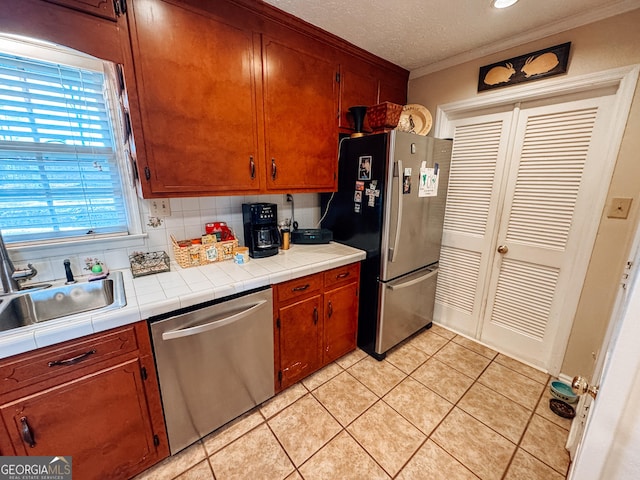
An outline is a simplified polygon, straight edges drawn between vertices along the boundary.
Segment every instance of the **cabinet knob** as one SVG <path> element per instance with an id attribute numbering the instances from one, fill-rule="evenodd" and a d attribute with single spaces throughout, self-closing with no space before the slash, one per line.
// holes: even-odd
<path id="1" fill-rule="evenodd" d="M 506 254 L 508 251 L 508 247 L 505 245 L 499 245 L 497 249 L 498 253 L 502 254 Z"/>
<path id="2" fill-rule="evenodd" d="M 272 158 L 271 163 L 272 161 L 272 170 L 271 177 L 272 175 L 272 180 L 275 180 L 277 175 L 277 168 L 275 158 Z"/>

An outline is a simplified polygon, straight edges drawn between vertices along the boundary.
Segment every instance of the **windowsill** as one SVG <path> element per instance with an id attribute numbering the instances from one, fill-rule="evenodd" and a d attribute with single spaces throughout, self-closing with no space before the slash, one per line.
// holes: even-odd
<path id="1" fill-rule="evenodd" d="M 22 257 L 29 258 L 41 258 L 74 254 L 94 253 L 97 250 L 102 250 L 123 249 L 144 246 L 144 242 L 148 235 L 145 233 L 141 234 L 136 234 L 96 239 L 97 238 L 77 240 L 78 239 L 56 242 L 51 242 L 39 244 L 26 244 L 11 246 L 7 245 L 8 252 L 17 254 L 18 258 Z"/>

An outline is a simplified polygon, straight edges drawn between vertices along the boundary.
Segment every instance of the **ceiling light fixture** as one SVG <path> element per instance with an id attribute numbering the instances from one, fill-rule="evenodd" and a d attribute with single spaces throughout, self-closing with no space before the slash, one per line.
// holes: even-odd
<path id="1" fill-rule="evenodd" d="M 499 9 L 506 8 L 511 6 L 515 4 L 518 0 L 492 0 L 492 6 Z"/>

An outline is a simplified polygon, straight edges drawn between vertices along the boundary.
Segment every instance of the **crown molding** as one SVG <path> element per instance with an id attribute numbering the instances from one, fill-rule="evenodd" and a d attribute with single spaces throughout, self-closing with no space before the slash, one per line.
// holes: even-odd
<path id="1" fill-rule="evenodd" d="M 485 45 L 431 64 L 411 70 L 409 76 L 410 80 L 417 78 L 470 61 L 531 42 L 575 28 L 579 27 L 639 8 L 638 0 L 621 0 L 621 1 L 582 13 L 545 26 L 541 28 L 529 31 L 517 36 L 504 40 Z"/>

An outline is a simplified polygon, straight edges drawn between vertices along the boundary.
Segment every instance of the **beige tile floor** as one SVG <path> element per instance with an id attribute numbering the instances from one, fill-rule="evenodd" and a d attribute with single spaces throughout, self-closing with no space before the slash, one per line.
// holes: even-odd
<path id="1" fill-rule="evenodd" d="M 571 422 L 549 411 L 549 376 L 534 369 L 438 326 L 432 328 L 418 333 L 390 352 L 384 361 L 378 362 L 358 349 L 259 406 L 176 455 L 166 459 L 135 479 L 224 480 L 230 479 L 255 480 L 348 480 L 403 479 L 451 480 L 464 479 L 545 480 L 565 479 L 570 458 L 564 447 Z"/>

